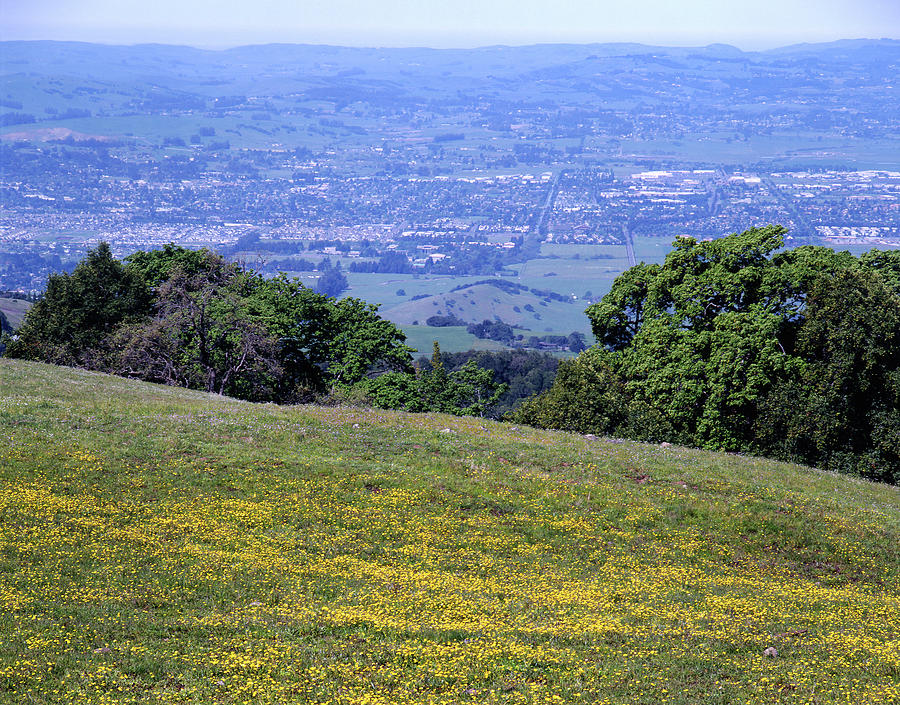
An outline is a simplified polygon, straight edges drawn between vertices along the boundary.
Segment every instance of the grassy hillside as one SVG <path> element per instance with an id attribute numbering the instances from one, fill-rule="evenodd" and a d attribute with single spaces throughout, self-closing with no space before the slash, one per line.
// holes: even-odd
<path id="1" fill-rule="evenodd" d="M 536 295 L 530 292 L 509 293 L 489 284 L 479 284 L 459 290 L 433 295 L 387 308 L 380 312 L 387 319 L 399 325 L 424 324 L 429 317 L 435 315 L 453 315 L 468 323 L 477 323 L 498 318 L 516 327 L 527 328 L 539 334 L 548 331 L 563 334 L 589 327 L 583 310 L 588 304 L 582 300 L 574 304 Z"/>
<path id="2" fill-rule="evenodd" d="M 11 325 L 16 328 L 20 325 L 27 311 L 33 304 L 24 300 L 5 297 L 0 297 L 0 311 L 2 311 Z"/>
<path id="3" fill-rule="evenodd" d="M 460 352 L 472 350 L 505 350 L 509 348 L 501 343 L 487 339 L 479 339 L 474 335 L 467 332 L 465 327 L 459 326 L 437 327 L 430 327 L 424 326 L 402 326 L 403 333 L 407 336 L 406 343 L 415 350 L 414 356 L 425 355 L 431 356 L 434 340 L 438 341 L 442 352 Z"/>
<path id="4" fill-rule="evenodd" d="M 900 496 L 897 489 L 757 459 L 538 431 L 470 419 L 346 409 L 257 405 L 74 370 L 0 360 L 0 701 L 92 703 L 147 702 L 516 703 L 889 703 L 900 699 Z"/>

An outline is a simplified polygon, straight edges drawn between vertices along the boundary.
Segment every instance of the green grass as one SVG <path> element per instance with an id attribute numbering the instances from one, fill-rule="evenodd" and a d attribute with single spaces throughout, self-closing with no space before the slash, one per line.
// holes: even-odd
<path id="1" fill-rule="evenodd" d="M 0 359 L 0 701 L 20 703 L 560 703 L 894 703 L 900 698 L 900 498 L 895 488 L 754 458 L 532 430 L 474 419 L 353 409 L 258 405 L 74 370 Z"/>
<path id="2" fill-rule="evenodd" d="M 32 305 L 32 303 L 24 300 L 4 297 L 0 297 L 0 309 L 6 317 L 12 327 L 17 328 L 21 323 L 27 311 Z"/>
<path id="3" fill-rule="evenodd" d="M 483 276 L 452 276 L 446 275 L 402 274 L 348 273 L 350 288 L 346 295 L 357 297 L 370 302 L 382 304 L 383 310 L 409 301 L 411 297 L 424 294 L 434 295 L 448 292 L 455 287 L 474 283 L 491 277 Z M 353 260 L 344 260 L 343 265 L 346 271 Z M 396 295 L 399 290 L 403 291 L 404 295 Z"/>
<path id="4" fill-rule="evenodd" d="M 466 331 L 466 327 L 458 326 L 439 327 L 417 326 L 408 325 L 400 327 L 407 337 L 406 343 L 417 351 L 414 355 L 424 355 L 431 356 L 433 349 L 433 342 L 437 339 L 442 352 L 463 352 L 471 350 L 507 350 L 507 346 L 492 340 L 480 339 Z"/>
<path id="5" fill-rule="evenodd" d="M 567 334 L 574 330 L 589 329 L 588 320 L 584 314 L 585 302 L 563 302 L 553 299 L 547 300 L 528 291 L 508 293 L 492 285 L 482 284 L 457 291 L 451 291 L 385 308 L 380 314 L 399 325 L 424 325 L 429 317 L 436 315 L 453 315 L 469 323 L 480 323 L 484 320 L 501 320 L 519 328 L 527 328 L 537 334 L 547 332 Z M 515 283 L 525 283 L 516 278 Z"/>

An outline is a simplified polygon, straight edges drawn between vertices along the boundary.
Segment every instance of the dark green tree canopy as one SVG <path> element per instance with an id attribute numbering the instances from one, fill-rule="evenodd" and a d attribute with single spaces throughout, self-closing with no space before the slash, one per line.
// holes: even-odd
<path id="1" fill-rule="evenodd" d="M 171 269 L 168 278 L 158 287 L 155 302 L 155 315 L 137 324 L 121 328 L 115 338 L 114 371 L 120 374 L 249 399 L 268 399 L 273 397 L 275 382 L 281 371 L 277 361 L 275 340 L 259 317 L 250 310 L 247 300 L 256 279 L 240 268 L 209 252 L 202 252 L 202 260 L 193 263 L 190 273 L 177 264 Z"/>
<path id="2" fill-rule="evenodd" d="M 144 279 L 113 258 L 108 244 L 100 243 L 97 248 L 91 250 L 70 275 L 66 273 L 51 275 L 44 295 L 29 311 L 6 352 L 8 356 L 73 365 L 89 365 L 103 354 L 103 342 L 118 325 L 131 322 L 149 314 L 151 307 L 151 293 Z"/>
<path id="3" fill-rule="evenodd" d="M 124 259 L 128 269 L 137 274 L 151 287 L 157 287 L 169 278 L 175 269 L 180 269 L 187 277 L 209 271 L 212 253 L 207 249 L 191 250 L 169 243 L 161 249 L 149 251 L 137 251 Z"/>
<path id="4" fill-rule="evenodd" d="M 861 263 L 869 269 L 876 271 L 881 275 L 885 283 L 896 295 L 900 296 L 900 250 L 883 251 L 873 250 L 862 255 L 860 258 Z"/>
<path id="5" fill-rule="evenodd" d="M 478 366 L 474 359 L 469 359 L 460 367 L 452 371 L 446 369 L 438 342 L 434 341 L 429 367 L 418 369 L 414 375 L 409 372 L 391 372 L 365 381 L 361 386 L 375 406 L 413 411 L 429 411 L 468 416 L 484 416 L 489 408 L 496 404 L 508 389 L 508 384 L 494 381 L 494 371 Z"/>
<path id="6" fill-rule="evenodd" d="M 666 320 L 668 325 L 695 331 L 711 330 L 718 314 L 747 311 L 754 307 L 776 313 L 786 310 L 795 311 L 802 303 L 792 296 L 792 273 L 772 256 L 782 246 L 785 229 L 780 226 L 766 226 L 720 239 L 700 242 L 688 237 L 677 238 L 663 265 L 640 264 L 628 270 L 615 281 L 609 294 L 586 310 L 595 336 L 600 343 L 612 350 L 625 349 L 648 321 Z"/>
<path id="7" fill-rule="evenodd" d="M 400 329 L 378 316 L 377 307 L 351 297 L 339 301 L 306 288 L 297 280 L 281 276 L 268 280 L 209 251 L 194 251 L 170 245 L 154 252 L 138 252 L 130 256 L 125 265 L 115 260 L 105 242 L 87 254 L 72 274 L 53 275 L 43 298 L 33 307 L 7 353 L 13 356 L 81 366 L 252 399 L 297 401 L 328 390 L 353 385 L 371 374 L 389 370 L 412 371 L 411 352 Z"/>
<path id="8" fill-rule="evenodd" d="M 774 388 L 757 422 L 759 435 L 786 457 L 795 457 L 836 470 L 900 483 L 900 375 L 900 301 L 878 272 L 862 268 L 849 268 L 821 277 L 810 292 L 804 323 L 799 331 L 795 353 L 804 363 L 798 374 Z"/>
<path id="9" fill-rule="evenodd" d="M 900 377 L 900 254 L 873 251 L 859 258 L 812 245 L 783 251 L 783 227 L 769 226 L 707 242 L 679 237 L 662 265 L 637 265 L 616 279 L 609 294 L 586 310 L 599 345 L 561 369 L 553 389 L 523 406 L 515 418 L 522 422 L 573 430 L 609 433 L 650 441 L 669 441 L 715 449 L 761 453 L 894 481 L 900 479 L 900 395 L 897 384 Z"/>
<path id="10" fill-rule="evenodd" d="M 395 325 L 377 316 L 378 306 L 350 297 L 338 301 L 305 287 L 300 281 L 282 275 L 269 280 L 256 279 L 251 305 L 265 321 L 267 328 L 278 340 L 280 361 L 292 383 L 308 389 L 321 391 L 341 385 L 348 386 L 359 382 L 371 371 L 397 370 L 409 372 L 412 368 L 412 349 L 405 345 L 405 336 Z"/>

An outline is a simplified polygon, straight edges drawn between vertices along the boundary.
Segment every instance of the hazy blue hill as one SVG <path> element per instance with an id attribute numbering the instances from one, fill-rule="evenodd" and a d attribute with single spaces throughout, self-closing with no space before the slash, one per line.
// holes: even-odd
<path id="1" fill-rule="evenodd" d="M 21 299 L 4 297 L 0 297 L 0 311 L 5 315 L 8 322 L 13 328 L 17 328 L 21 323 L 28 309 L 32 306 L 31 302 Z"/>
<path id="2" fill-rule="evenodd" d="M 269 73 L 283 75 L 301 70 L 305 76 L 333 76 L 343 71 L 361 69 L 373 77 L 393 75 L 402 70 L 412 78 L 446 70 L 462 75 L 481 75 L 527 76 L 532 71 L 566 65 L 576 65 L 587 60 L 621 62 L 653 60 L 657 64 L 664 60 L 747 61 L 763 65 L 801 58 L 832 62 L 846 61 L 872 63 L 900 60 L 900 40 L 849 40 L 827 44 L 801 44 L 763 52 L 744 52 L 732 46 L 717 44 L 700 47 L 665 47 L 634 44 L 544 44 L 525 46 L 492 46 L 475 49 L 371 48 L 283 44 L 252 45 L 217 51 L 158 44 L 123 46 L 51 41 L 17 41 L 0 43 L 5 58 L 0 73 L 7 74 L 23 71 L 39 74 L 141 80 L 158 73 L 185 78 L 211 78 L 226 70 L 235 74 L 263 72 L 264 79 Z M 669 64 L 674 69 L 685 64 Z"/>
<path id="3" fill-rule="evenodd" d="M 4 61 L 0 71 L 0 88 L 23 111 L 45 122 L 72 109 L 113 117 L 140 114 L 152 115 L 168 109 L 213 109 L 213 100 L 246 96 L 294 101 L 372 102 L 382 105 L 420 106 L 434 100 L 460 101 L 463 97 L 574 106 L 595 110 L 600 99 L 603 109 L 638 110 L 648 106 L 663 106 L 676 111 L 720 109 L 731 104 L 750 105 L 790 100 L 802 89 L 806 95 L 801 111 L 840 101 L 865 114 L 881 116 L 897 98 L 888 80 L 900 63 L 900 41 L 862 40 L 820 45 L 801 45 L 765 52 L 744 52 L 732 46 L 715 44 L 703 47 L 661 47 L 632 44 L 493 46 L 476 49 L 374 48 L 278 44 L 246 46 L 219 51 L 155 44 L 116 46 L 72 42 L 22 41 L 0 43 Z M 114 134 L 122 128 L 74 124 L 73 128 L 97 134 Z"/>
<path id="4" fill-rule="evenodd" d="M 383 310 L 384 317 L 400 325 L 409 325 L 416 321 L 423 325 L 429 317 L 436 315 L 453 315 L 468 323 L 480 323 L 486 319 L 492 321 L 499 319 L 514 326 L 531 329 L 537 334 L 550 330 L 556 333 L 565 333 L 583 328 L 583 306 L 556 300 L 547 300 L 524 289 L 520 291 L 505 291 L 489 284 L 476 284 L 464 288 L 403 303 Z"/>
<path id="5" fill-rule="evenodd" d="M 884 59 L 895 60 L 900 56 L 900 40 L 883 38 L 885 39 L 860 39 L 842 40 L 826 43 L 802 43 L 769 50 L 764 53 L 768 56 L 814 56 L 821 59 L 834 60 L 840 60 L 853 59 L 873 62 Z"/>

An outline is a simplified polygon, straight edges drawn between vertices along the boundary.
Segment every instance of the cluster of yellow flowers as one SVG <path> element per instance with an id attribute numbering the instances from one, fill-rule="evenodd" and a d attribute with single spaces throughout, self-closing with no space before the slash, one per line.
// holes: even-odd
<path id="1" fill-rule="evenodd" d="M 19 431 L 0 451 L 0 697 L 23 702 L 118 703 L 130 702 L 319 703 L 657 703 L 661 702 L 900 703 L 900 596 L 896 568 L 874 553 L 865 538 L 885 531 L 881 510 L 845 516 L 836 508 L 788 493 L 735 490 L 722 478 L 692 476 L 683 481 L 653 481 L 614 454 L 553 461 L 552 445 L 535 449 L 517 430 L 468 420 L 456 423 L 442 453 L 441 418 L 386 415 L 377 429 L 353 429 L 367 417 L 359 412 L 305 409 L 290 412 L 293 425 L 271 424 L 276 441 L 289 431 L 298 439 L 290 454 L 261 445 L 255 464 L 236 463 L 225 451 L 172 452 L 153 461 L 129 459 L 127 452 L 42 440 Z M 761 506 L 782 506 L 779 516 L 761 515 Z M 797 539 L 804 521 L 816 525 Z"/>

